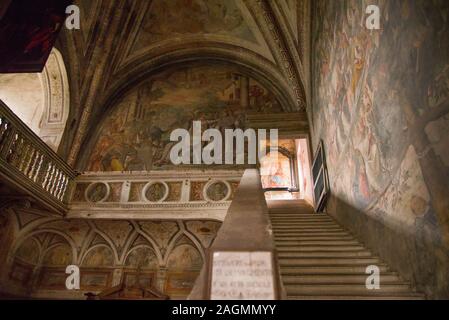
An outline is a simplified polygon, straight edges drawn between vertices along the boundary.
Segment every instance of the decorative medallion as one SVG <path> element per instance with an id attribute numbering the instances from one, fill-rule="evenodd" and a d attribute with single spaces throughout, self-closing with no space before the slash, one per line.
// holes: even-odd
<path id="1" fill-rule="evenodd" d="M 90 185 L 89 186 L 86 190 L 86 198 L 88 201 L 96 203 L 97 202 L 101 202 L 105 200 L 108 196 L 110 190 L 109 185 L 103 182 L 97 182 Z"/>
<path id="2" fill-rule="evenodd" d="M 160 181 L 155 181 L 157 182 L 151 182 L 146 185 L 143 190 L 143 198 L 148 201 L 151 202 L 161 202 L 165 200 L 167 198 L 169 191 L 168 185 L 164 182 Z"/>
<path id="3" fill-rule="evenodd" d="M 214 202 L 224 201 L 228 199 L 230 195 L 231 191 L 231 189 L 228 183 L 224 181 L 212 181 L 207 184 L 206 185 L 204 189 L 205 190 L 204 197 L 206 200 Z"/>

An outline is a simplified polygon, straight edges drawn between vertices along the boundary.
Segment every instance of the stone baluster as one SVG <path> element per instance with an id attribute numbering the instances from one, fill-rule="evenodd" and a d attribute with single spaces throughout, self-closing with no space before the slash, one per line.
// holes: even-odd
<path id="1" fill-rule="evenodd" d="M 32 180 L 37 183 L 38 182 L 41 175 L 44 159 L 44 157 L 39 151 L 36 163 L 33 167 L 33 171 Z"/>
<path id="2" fill-rule="evenodd" d="M 26 170 L 26 166 L 28 162 L 30 156 L 31 144 L 27 141 L 24 140 L 24 144 L 23 146 L 21 155 L 17 165 L 18 170 L 25 174 Z"/>

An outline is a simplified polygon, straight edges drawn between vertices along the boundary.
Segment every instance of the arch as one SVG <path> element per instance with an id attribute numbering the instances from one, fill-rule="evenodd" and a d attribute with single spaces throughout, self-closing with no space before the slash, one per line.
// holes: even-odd
<path id="1" fill-rule="evenodd" d="M 157 256 L 156 255 L 155 250 L 149 245 L 142 244 L 134 247 L 127 252 L 124 258 L 123 263 L 124 266 L 127 267 L 154 269 L 158 269 L 159 265 Z M 146 249 L 150 250 L 154 257 L 153 263 L 154 261 L 155 265 L 154 267 L 149 267 L 148 265 L 144 266 L 141 266 L 139 262 L 138 265 L 129 265 L 128 263 L 128 259 L 130 259 L 138 250 L 142 251 L 142 249 Z M 143 262 L 147 263 L 150 261 L 145 261 Z M 150 257 L 149 255 L 145 257 Z M 143 256 L 139 258 L 144 258 Z"/>
<path id="2" fill-rule="evenodd" d="M 145 232 L 140 228 L 135 230 L 137 231 L 136 232 L 143 237 L 150 243 L 155 254 L 158 260 L 159 265 L 161 265 L 163 262 L 163 257 L 161 252 L 160 249 L 155 241 Z"/>
<path id="3" fill-rule="evenodd" d="M 66 68 L 61 54 L 55 47 L 51 52 L 42 73 L 8 74 L 0 75 L 0 97 L 17 116 L 29 126 L 31 130 L 35 133 L 54 150 L 56 151 L 61 141 L 69 113 L 69 108 L 70 98 L 68 80 Z"/>
<path id="4" fill-rule="evenodd" d="M 21 243 L 13 253 L 14 258 L 17 258 L 33 265 L 38 265 L 41 258 L 42 252 L 42 248 L 40 243 L 33 237 L 29 237 Z"/>
<path id="5" fill-rule="evenodd" d="M 115 258 L 113 250 L 108 246 L 105 244 L 99 244 L 93 246 L 87 250 L 81 260 L 80 266 L 90 267 L 111 267 L 116 266 L 117 262 Z M 107 256 L 103 255 L 105 253 L 100 250 L 105 249 L 109 250 L 110 254 L 111 262 L 109 265 L 107 262 Z M 97 258 L 99 259 L 97 263 L 92 263 L 96 261 L 90 261 L 89 264 L 86 264 L 87 258 L 91 258 L 91 254 L 93 259 L 95 254 L 98 254 Z"/>
<path id="6" fill-rule="evenodd" d="M 86 250 L 81 254 L 80 255 L 80 264 L 82 264 L 88 252 L 94 247 L 100 245 L 108 246 L 111 249 L 114 261 L 114 264 L 118 264 L 120 262 L 118 253 L 113 241 L 110 238 L 106 233 L 98 229 L 95 224 L 90 224 L 91 228 L 92 228 L 91 241 L 95 239 L 95 235 L 97 235 L 103 239 L 107 244 L 97 244 L 91 247 L 90 248 L 88 244 L 84 249 Z"/>
<path id="7" fill-rule="evenodd" d="M 70 245 L 67 243 L 57 243 L 49 246 L 43 253 L 41 259 L 41 265 L 46 266 L 61 266 L 65 267 L 68 265 L 70 265 L 73 260 L 73 255 L 70 251 Z M 68 260 L 65 260 L 67 257 L 68 256 Z M 65 249 L 69 249 L 68 251 Z"/>
<path id="8" fill-rule="evenodd" d="M 176 246 L 173 249 L 167 257 L 167 261 L 166 265 L 167 269 L 172 270 L 200 270 L 204 262 L 204 258 L 202 256 L 200 251 L 191 244 L 182 243 Z"/>
<path id="9" fill-rule="evenodd" d="M 21 245 L 27 239 L 41 233 L 51 233 L 56 234 L 60 236 L 66 240 L 72 251 L 72 263 L 76 263 L 78 255 L 78 253 L 76 249 L 76 245 L 73 239 L 66 234 L 58 230 L 50 229 L 39 229 L 41 230 L 36 230 L 29 233 L 17 239 L 12 249 L 12 252 L 16 252 L 17 250 Z"/>
<path id="10" fill-rule="evenodd" d="M 103 123 L 126 94 L 156 74 L 170 68 L 189 65 L 194 66 L 209 63 L 237 67 L 240 74 L 253 78 L 257 81 L 274 95 L 286 112 L 298 110 L 294 92 L 282 74 L 272 62 L 252 51 L 228 44 L 197 40 L 178 45 L 167 45 L 162 48 L 156 48 L 151 51 L 147 51 L 122 65 L 115 73 L 114 80 L 107 88 L 103 99 L 99 101 L 98 108 L 99 112 L 94 115 L 82 136 L 81 150 L 91 150 L 99 137 Z M 77 168 L 84 169 L 87 165 L 89 152 L 78 154 Z"/>
<path id="11" fill-rule="evenodd" d="M 179 245 L 177 245 L 177 241 L 184 236 L 185 236 L 191 241 L 193 245 L 190 245 L 197 250 L 203 262 L 205 261 L 205 255 L 201 243 L 197 240 L 195 236 L 185 229 L 185 228 L 182 223 L 181 225 L 182 227 L 178 232 L 172 239 L 170 243 L 168 244 L 166 254 L 165 253 L 163 264 L 167 267 L 169 258 L 172 253 Z"/>

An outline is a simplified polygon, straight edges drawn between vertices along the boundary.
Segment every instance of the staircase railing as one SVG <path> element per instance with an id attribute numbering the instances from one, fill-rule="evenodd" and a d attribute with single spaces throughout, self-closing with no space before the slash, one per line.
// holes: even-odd
<path id="1" fill-rule="evenodd" d="M 67 197 L 70 184 L 77 174 L 74 170 L 32 131 L 8 108 L 4 102 L 0 100 L 0 174 L 2 182 L 5 182 L 24 193 L 31 196 L 47 208 L 57 212 L 62 213 L 66 211 Z"/>

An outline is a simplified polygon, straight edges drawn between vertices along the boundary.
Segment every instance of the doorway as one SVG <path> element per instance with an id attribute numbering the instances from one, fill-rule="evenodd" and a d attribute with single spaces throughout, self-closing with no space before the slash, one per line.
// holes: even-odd
<path id="1" fill-rule="evenodd" d="M 265 196 L 267 200 L 276 200 L 303 199 L 312 204 L 313 200 L 311 183 L 310 162 L 310 155 L 308 146 L 308 142 L 306 138 L 298 139 L 279 139 L 278 146 L 271 150 L 267 146 L 267 150 L 270 150 L 260 161 L 260 167 L 262 186 L 265 192 Z"/>

